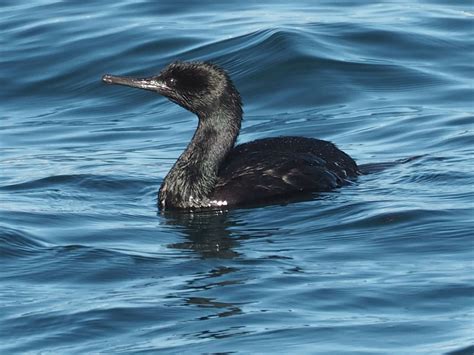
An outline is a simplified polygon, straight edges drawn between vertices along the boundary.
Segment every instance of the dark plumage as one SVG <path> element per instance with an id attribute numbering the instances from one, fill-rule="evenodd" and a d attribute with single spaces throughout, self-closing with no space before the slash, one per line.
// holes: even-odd
<path id="1" fill-rule="evenodd" d="M 328 191 L 348 183 L 348 179 L 355 178 L 360 172 L 354 160 L 331 143 L 326 141 L 302 137 L 281 137 L 260 139 L 233 147 L 240 130 L 242 115 L 242 105 L 240 96 L 226 72 L 214 64 L 202 62 L 175 62 L 166 67 L 159 75 L 142 79 L 105 75 L 102 80 L 109 84 L 116 84 L 136 87 L 157 92 L 197 115 L 199 119 L 197 130 L 188 146 L 176 162 L 164 180 L 159 192 L 159 207 L 163 209 L 175 208 L 188 209 L 204 208 L 246 204 L 256 202 L 266 202 L 300 193 Z"/>

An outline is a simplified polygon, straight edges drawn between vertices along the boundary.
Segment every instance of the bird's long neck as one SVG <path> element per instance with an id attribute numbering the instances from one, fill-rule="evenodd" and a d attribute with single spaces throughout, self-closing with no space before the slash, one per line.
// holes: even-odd
<path id="1" fill-rule="evenodd" d="M 215 186 L 219 169 L 227 154 L 233 147 L 240 129 L 242 114 L 242 108 L 224 104 L 217 105 L 214 111 L 199 115 L 199 124 L 191 141 L 174 165 L 166 177 L 160 189 L 159 202 L 161 208 L 190 208 L 209 207 L 210 198 Z"/>

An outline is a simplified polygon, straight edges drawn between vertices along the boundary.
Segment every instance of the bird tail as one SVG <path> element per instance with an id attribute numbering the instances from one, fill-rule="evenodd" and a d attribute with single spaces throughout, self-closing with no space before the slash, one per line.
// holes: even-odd
<path id="1" fill-rule="evenodd" d="M 370 174 L 380 172 L 390 168 L 416 160 L 425 156 L 427 155 L 418 155 L 411 157 L 397 160 L 390 162 L 373 163 L 363 164 L 358 166 L 359 170 L 362 175 Z"/>

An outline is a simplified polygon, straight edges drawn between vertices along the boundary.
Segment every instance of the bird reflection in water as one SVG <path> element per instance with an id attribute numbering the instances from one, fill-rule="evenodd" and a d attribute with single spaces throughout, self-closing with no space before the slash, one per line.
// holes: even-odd
<path id="1" fill-rule="evenodd" d="M 174 243 L 169 245 L 170 248 L 193 250 L 198 253 L 204 258 L 217 258 L 228 259 L 240 256 L 234 249 L 238 244 L 237 238 L 233 238 L 230 230 L 232 223 L 228 218 L 227 211 L 219 210 L 206 210 L 195 212 L 174 210 L 172 211 L 163 211 L 159 214 L 165 218 L 166 225 L 177 227 L 177 231 L 181 231 L 188 240 L 183 242 Z"/>

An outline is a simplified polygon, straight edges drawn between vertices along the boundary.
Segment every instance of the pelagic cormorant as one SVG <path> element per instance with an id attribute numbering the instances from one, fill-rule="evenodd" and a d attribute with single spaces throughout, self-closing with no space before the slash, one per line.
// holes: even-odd
<path id="1" fill-rule="evenodd" d="M 360 173 L 357 165 L 353 159 L 330 142 L 311 138 L 289 136 L 261 139 L 234 146 L 241 126 L 242 114 L 242 104 L 240 95 L 226 72 L 215 64 L 204 62 L 174 62 L 165 68 L 159 75 L 146 78 L 136 78 L 108 75 L 104 75 L 102 79 L 105 83 L 122 85 L 154 91 L 160 94 L 197 115 L 199 120 L 197 129 L 191 141 L 167 175 L 160 188 L 158 201 L 160 209 L 191 209 L 208 208 L 266 202 L 303 193 L 328 191 L 346 184 Z"/>

